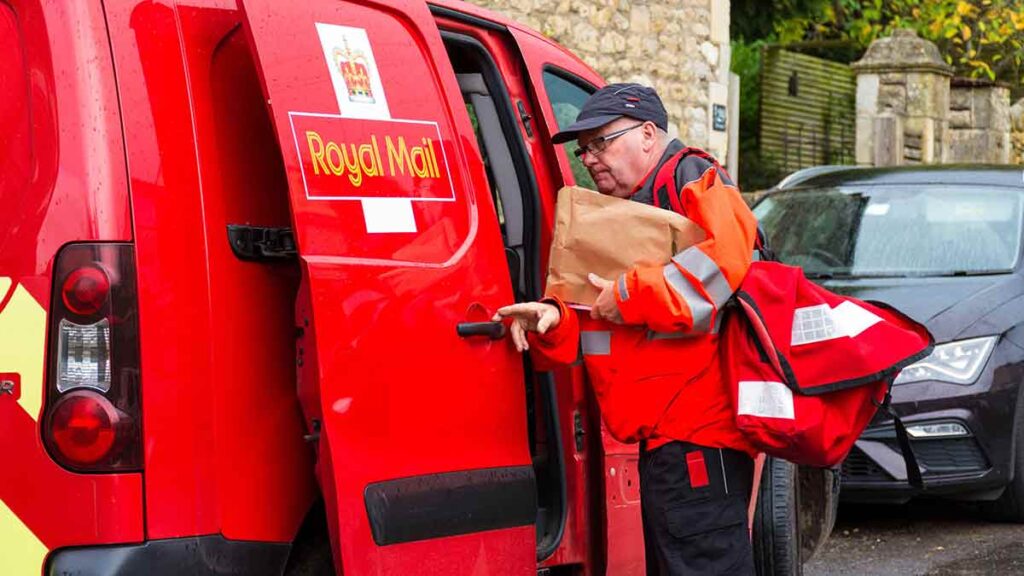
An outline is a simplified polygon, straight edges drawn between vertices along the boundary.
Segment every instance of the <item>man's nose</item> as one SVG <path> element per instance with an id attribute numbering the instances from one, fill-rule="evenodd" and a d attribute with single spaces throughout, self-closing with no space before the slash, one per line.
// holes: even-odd
<path id="1" fill-rule="evenodd" d="M 581 161 L 584 166 L 588 168 L 593 167 L 597 163 L 597 159 L 595 155 L 588 151 L 585 151 L 581 157 Z"/>

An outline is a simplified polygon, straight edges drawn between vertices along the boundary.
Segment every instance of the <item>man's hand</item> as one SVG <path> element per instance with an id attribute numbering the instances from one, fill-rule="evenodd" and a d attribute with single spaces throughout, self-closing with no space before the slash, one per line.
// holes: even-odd
<path id="1" fill-rule="evenodd" d="M 510 305 L 500 308 L 492 319 L 494 321 L 499 321 L 507 317 L 512 318 L 510 329 L 512 339 L 518 351 L 522 352 L 530 349 L 526 336 L 526 331 L 533 331 L 543 334 L 560 324 L 561 315 L 557 306 L 540 302 L 531 302 Z"/>
<path id="2" fill-rule="evenodd" d="M 591 283 L 601 291 L 591 309 L 591 318 L 607 320 L 620 325 L 623 322 L 621 314 L 618 308 L 614 288 L 614 282 L 600 277 L 592 273 L 588 277 Z"/>

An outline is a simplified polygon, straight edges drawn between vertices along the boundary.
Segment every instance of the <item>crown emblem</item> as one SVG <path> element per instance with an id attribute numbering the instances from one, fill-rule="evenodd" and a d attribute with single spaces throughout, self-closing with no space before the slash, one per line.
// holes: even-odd
<path id="1" fill-rule="evenodd" d="M 343 37 L 343 49 L 335 47 L 332 54 L 336 65 L 346 84 L 349 101 L 373 104 L 375 100 L 373 94 L 367 58 L 361 50 L 351 50 L 348 44 L 347 38 Z"/>

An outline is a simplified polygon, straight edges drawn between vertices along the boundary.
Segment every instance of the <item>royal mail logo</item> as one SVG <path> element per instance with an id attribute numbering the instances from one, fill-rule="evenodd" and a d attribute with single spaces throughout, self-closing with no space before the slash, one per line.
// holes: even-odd
<path id="1" fill-rule="evenodd" d="M 373 104 L 375 100 L 373 94 L 370 72 L 367 65 L 368 61 L 363 51 L 353 50 L 349 47 L 347 38 L 343 36 L 343 48 L 335 47 L 332 52 L 335 63 L 346 85 L 349 100 L 353 102 L 360 102 Z"/>
<path id="2" fill-rule="evenodd" d="M 389 118 L 390 114 L 375 58 L 366 31 L 360 28 L 321 23 L 315 24 L 339 107 L 339 113 L 346 117 L 373 118 Z"/>
<path id="3" fill-rule="evenodd" d="M 291 112 L 290 118 L 307 198 L 313 200 L 361 200 L 382 198 L 407 199 L 413 201 L 453 201 L 454 193 L 437 123 L 425 121 L 361 119 L 330 115 Z"/>

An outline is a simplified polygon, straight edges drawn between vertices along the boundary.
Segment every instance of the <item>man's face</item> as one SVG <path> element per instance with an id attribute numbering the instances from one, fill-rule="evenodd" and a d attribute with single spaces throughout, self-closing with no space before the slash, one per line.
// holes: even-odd
<path id="1" fill-rule="evenodd" d="M 644 141 L 646 133 L 650 131 L 648 127 L 642 126 L 629 130 L 607 142 L 607 146 L 601 151 L 595 154 L 588 151 L 581 159 L 594 181 L 599 193 L 627 199 L 643 177 Z M 599 138 L 644 123 L 639 120 L 627 117 L 622 117 L 598 128 L 580 133 L 577 142 L 580 147 L 584 147 Z"/>

